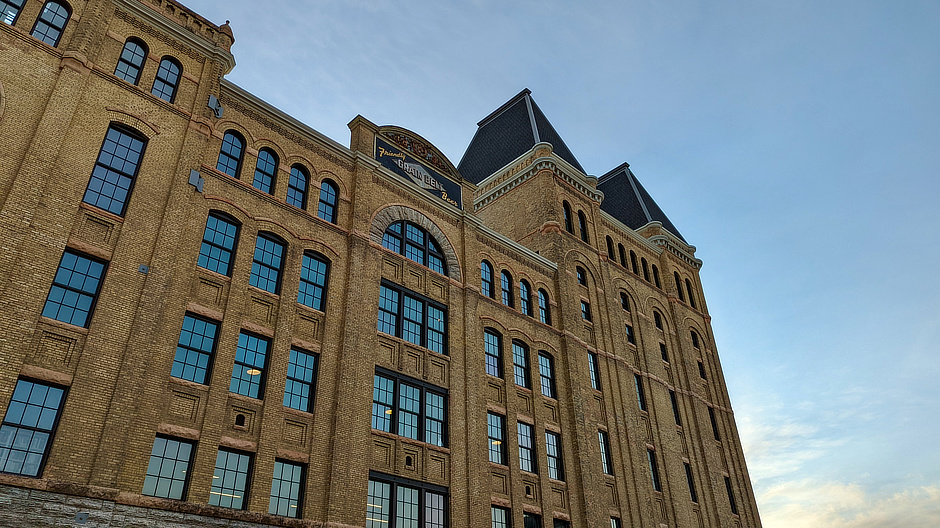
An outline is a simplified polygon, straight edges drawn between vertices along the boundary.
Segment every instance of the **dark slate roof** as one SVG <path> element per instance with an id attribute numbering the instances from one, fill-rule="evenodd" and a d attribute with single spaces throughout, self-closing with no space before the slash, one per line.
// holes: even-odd
<path id="1" fill-rule="evenodd" d="M 600 206 L 605 211 L 613 216 L 632 229 L 637 229 L 653 221 L 660 221 L 664 228 L 687 243 L 673 224 L 640 183 L 630 169 L 628 164 L 624 163 L 599 178 L 598 189 L 603 192 L 605 197 Z"/>
<path id="2" fill-rule="evenodd" d="M 525 89 L 487 117 L 478 123 L 478 129 L 457 167 L 463 178 L 473 183 L 477 184 L 529 150 L 537 143 L 544 142 L 552 144 L 554 152 L 560 157 L 570 163 L 580 171 L 585 172 L 557 132 L 533 100 L 528 89 Z"/>

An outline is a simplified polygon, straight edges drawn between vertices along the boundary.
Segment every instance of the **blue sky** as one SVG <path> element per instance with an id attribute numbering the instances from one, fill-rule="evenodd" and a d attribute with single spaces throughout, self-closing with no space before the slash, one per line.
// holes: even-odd
<path id="1" fill-rule="evenodd" d="M 480 120 L 526 86 L 589 174 L 601 175 L 625 160 L 705 262 L 701 276 L 764 527 L 924 528 L 940 526 L 940 205 L 940 2 L 808 1 L 773 2 L 533 1 L 408 2 L 267 0 L 263 9 L 246 0 L 186 0 L 187 5 L 214 22 L 232 21 L 238 65 L 227 78 L 342 144 L 349 144 L 348 122 L 359 113 L 375 123 L 405 126 L 430 140 L 457 164 Z"/>

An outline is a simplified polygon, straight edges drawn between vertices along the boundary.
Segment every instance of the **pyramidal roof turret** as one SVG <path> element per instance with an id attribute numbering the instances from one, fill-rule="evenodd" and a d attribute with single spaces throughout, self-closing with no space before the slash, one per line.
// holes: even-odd
<path id="1" fill-rule="evenodd" d="M 623 163 L 599 178 L 597 188 L 603 192 L 605 197 L 601 204 L 600 208 L 630 228 L 636 230 L 653 221 L 661 222 L 663 228 L 687 243 L 673 224 L 645 189 L 630 169 L 628 163 Z"/>
<path id="2" fill-rule="evenodd" d="M 472 183 L 477 184 L 509 163 L 530 150 L 538 143 L 545 142 L 552 144 L 553 152 L 584 173 L 583 168 L 532 98 L 530 90 L 525 89 L 478 123 L 478 129 L 457 167 L 462 177 Z"/>

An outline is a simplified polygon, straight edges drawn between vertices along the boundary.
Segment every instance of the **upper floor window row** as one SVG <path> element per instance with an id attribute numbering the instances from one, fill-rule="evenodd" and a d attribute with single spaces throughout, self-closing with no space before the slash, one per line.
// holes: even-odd
<path id="1" fill-rule="evenodd" d="M 522 313 L 531 317 L 536 317 L 536 302 L 539 321 L 545 324 L 551 325 L 549 302 L 547 291 L 540 288 L 537 292 L 537 298 L 534 303 L 532 297 L 532 288 L 528 280 L 522 279 L 518 282 L 519 292 L 519 308 Z M 511 308 L 515 308 L 515 285 L 510 271 L 503 269 L 500 273 L 500 299 L 503 304 Z M 481 263 L 481 291 L 484 296 L 496 299 L 495 274 L 493 265 L 484 259 Z"/>
<path id="2" fill-rule="evenodd" d="M 678 272 L 674 272 L 674 278 L 676 290 L 680 301 L 685 302 L 688 298 L 688 304 L 693 308 L 697 308 L 693 285 L 691 280 L 687 278 L 683 281 Z M 683 286 L 685 287 L 685 291 L 683 291 Z"/>
<path id="3" fill-rule="evenodd" d="M 418 225 L 408 221 L 399 221 L 393 223 L 388 227 L 383 235 L 382 244 L 385 248 L 405 256 L 411 260 L 425 266 L 438 273 L 446 275 L 444 255 L 439 245 L 430 233 Z"/>
<path id="4" fill-rule="evenodd" d="M 32 30 L 31 35 L 35 38 L 42 41 L 51 46 L 56 47 L 60 41 L 62 35 L 71 15 L 71 8 L 67 3 L 58 1 L 47 1 L 44 6 L 38 17 Z M 11 6 L 8 0 L 4 0 L 6 8 Z M 18 10 L 13 14 L 14 18 L 18 15 Z M 19 9 L 24 4 L 19 1 Z M 12 3 L 16 5 L 16 0 Z"/>
<path id="5" fill-rule="evenodd" d="M 140 81 L 149 51 L 147 46 L 141 39 L 131 37 L 126 41 L 115 67 L 114 75 L 136 86 Z M 155 76 L 151 91 L 153 95 L 170 103 L 174 102 L 182 76 L 182 66 L 174 57 L 164 56 L 161 60 Z"/>
<path id="6" fill-rule="evenodd" d="M 374 379 L 372 417 L 372 428 L 378 430 L 425 442 L 436 446 L 447 447 L 447 391 L 411 378 L 397 375 L 383 369 L 377 369 Z"/>
<path id="7" fill-rule="evenodd" d="M 409 342 L 426 348 L 434 352 L 447 354 L 447 332 L 446 307 L 408 290 L 392 284 L 383 282 L 381 286 L 378 313 L 378 331 L 401 338 Z"/>
<path id="8" fill-rule="evenodd" d="M 197 262 L 199 267 L 227 276 L 231 276 L 240 227 L 235 219 L 221 212 L 211 212 L 208 217 Z M 279 295 L 288 243 L 271 233 L 260 232 L 257 237 L 249 279 L 249 285 Z M 307 250 L 303 255 L 297 301 L 306 306 L 322 311 L 324 307 L 329 273 L 330 261 L 320 254 Z"/>
<path id="9" fill-rule="evenodd" d="M 574 235 L 574 230 L 572 212 L 571 206 L 567 201 L 563 201 L 563 219 L 565 231 Z M 583 211 L 579 210 L 577 213 L 578 221 L 578 227 L 580 239 L 584 242 L 589 244 L 589 236 L 586 216 Z M 609 248 L 611 247 L 609 243 Z"/>

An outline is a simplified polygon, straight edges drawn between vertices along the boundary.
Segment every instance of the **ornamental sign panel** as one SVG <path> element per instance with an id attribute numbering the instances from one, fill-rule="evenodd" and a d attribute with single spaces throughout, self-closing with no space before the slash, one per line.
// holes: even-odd
<path id="1" fill-rule="evenodd" d="M 456 182 L 444 176 L 438 171 L 432 168 L 416 157 L 409 151 L 388 142 L 377 136 L 375 142 L 375 159 L 388 169 L 405 179 L 413 182 L 433 195 L 438 197 L 462 210 L 461 186 Z"/>

